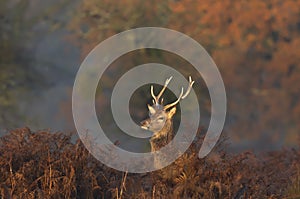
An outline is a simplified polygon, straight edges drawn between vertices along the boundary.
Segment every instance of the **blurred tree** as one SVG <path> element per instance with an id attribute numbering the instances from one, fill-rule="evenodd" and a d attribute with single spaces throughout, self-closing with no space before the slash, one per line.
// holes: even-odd
<path id="1" fill-rule="evenodd" d="M 65 0 L 58 4 L 50 6 L 45 9 L 33 9 L 34 1 L 27 0 L 17 1 L 2 0 L 0 3 L 0 129 L 9 128 L 13 128 L 21 124 L 26 120 L 26 116 L 20 112 L 20 104 L 25 93 L 33 90 L 37 87 L 42 88 L 46 86 L 43 76 L 33 67 L 33 56 L 32 39 L 38 39 L 38 34 L 33 32 L 33 28 L 38 24 L 42 22 L 51 24 L 50 29 L 53 30 L 59 26 L 59 23 L 53 21 L 47 16 L 57 13 L 58 9 L 65 5 L 69 0 Z"/>
<path id="2" fill-rule="evenodd" d="M 91 0 L 87 1 L 82 1 L 77 12 L 76 18 L 75 16 L 70 24 L 70 29 L 74 31 L 76 39 L 80 39 L 78 43 L 81 46 L 83 58 L 95 46 L 102 41 L 110 36 L 123 31 L 143 26 L 165 26 L 168 22 L 168 16 L 170 11 L 168 5 L 168 1 L 158 1 L 160 0 L 148 1 L 135 0 L 115 1 L 103 0 L 99 1 L 95 0 Z"/>
<path id="3" fill-rule="evenodd" d="M 294 140 L 298 133 L 300 121 L 300 111 L 299 96 L 300 86 L 295 86 L 300 79 L 300 61 L 299 57 L 300 47 L 299 43 L 300 29 L 300 1 L 261 1 L 257 0 L 249 1 L 228 0 L 222 1 L 199 1 L 183 0 L 170 3 L 173 13 L 170 22 L 170 27 L 184 32 L 192 36 L 209 50 L 222 73 L 227 88 L 228 100 L 228 120 L 227 127 L 236 134 L 239 139 L 246 134 L 248 138 L 256 139 L 262 135 L 281 143 Z M 240 131 L 244 135 L 238 135 Z"/>
<path id="4" fill-rule="evenodd" d="M 26 35 L 22 31 L 25 24 L 23 23 L 24 11 L 28 5 L 28 1 L 20 1 L 19 3 L 11 5 L 12 3 L 8 1 L 0 1 L 0 21 L 1 19 L 0 28 L 0 76 L 0 110 L 1 108 L 0 126 L 3 128 L 12 126 L 17 124 L 21 116 L 18 112 L 17 99 L 20 95 L 25 89 L 24 83 L 27 81 L 33 81 L 33 73 L 28 73 L 28 65 L 24 64 L 25 63 L 25 57 L 22 56 L 22 47 L 20 44 Z"/>
<path id="5" fill-rule="evenodd" d="M 76 17 L 73 18 L 69 26 L 74 33 L 73 41 L 77 41 L 77 43 L 80 47 L 82 51 L 82 58 L 84 58 L 95 46 L 108 37 L 123 31 L 143 26 L 165 26 L 168 21 L 168 15 L 170 11 L 168 5 L 168 1 L 164 1 L 162 2 L 158 0 L 150 1 L 133 0 L 117 1 L 101 0 L 103 1 L 92 0 L 87 1 L 82 1 L 77 12 Z M 102 77 L 101 81 L 103 84 L 101 89 L 112 89 L 112 87 L 116 82 L 117 77 L 123 74 L 131 68 L 139 64 L 147 63 L 147 61 L 152 60 L 152 62 L 162 60 L 162 52 L 150 49 L 145 50 L 139 50 L 122 57 L 112 64 L 108 69 L 107 75 Z"/>

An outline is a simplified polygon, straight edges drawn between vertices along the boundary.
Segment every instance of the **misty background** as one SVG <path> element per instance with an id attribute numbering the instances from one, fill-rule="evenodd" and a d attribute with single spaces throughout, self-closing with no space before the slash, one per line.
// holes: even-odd
<path id="1" fill-rule="evenodd" d="M 256 1 L 245 3 L 233 1 L 220 7 L 221 3 L 206 3 L 182 1 L 148 2 L 133 0 L 118 2 L 88 0 L 84 1 L 58 0 L 45 1 L 37 0 L 3 0 L 0 4 L 0 43 L 0 133 L 3 135 L 16 128 L 27 126 L 36 131 L 46 129 L 52 131 L 75 132 L 72 118 L 71 101 L 72 88 L 76 73 L 84 57 L 99 43 L 110 36 L 128 29 L 146 26 L 156 26 L 174 29 L 190 36 L 206 48 L 217 64 L 223 77 L 227 93 L 228 113 L 223 134 L 228 137 L 229 149 L 236 151 L 247 150 L 271 150 L 293 146 L 298 140 L 300 115 L 299 95 L 300 63 L 299 57 L 300 47 L 300 9 L 299 1 L 281 3 L 277 1 L 270 3 Z M 97 110 L 103 113 L 108 102 L 103 99 L 109 95 L 117 78 L 133 66 L 150 61 L 163 62 L 173 66 L 187 76 L 192 70 L 187 67 L 185 62 L 171 53 L 147 50 L 128 54 L 115 61 L 102 79 L 108 89 L 100 90 L 96 96 Z M 197 89 L 200 96 L 201 126 L 208 127 L 210 112 L 210 103 L 207 91 L 199 75 Z M 136 113 L 136 121 L 144 119 L 147 110 Z M 141 111 L 146 101 L 133 100 Z M 115 126 L 110 118 L 106 120 L 112 130 Z M 136 98 L 150 95 L 142 91 Z"/>

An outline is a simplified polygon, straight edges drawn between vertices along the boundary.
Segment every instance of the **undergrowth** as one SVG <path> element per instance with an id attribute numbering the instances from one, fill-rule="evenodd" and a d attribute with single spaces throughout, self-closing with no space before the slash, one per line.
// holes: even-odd
<path id="1" fill-rule="evenodd" d="M 95 159 L 85 148 L 79 139 L 75 144 L 71 140 L 71 136 L 63 133 L 37 132 L 31 132 L 29 128 L 23 128 L 12 131 L 7 135 L 0 138 L 0 198 L 122 198 L 243 198 L 299 198 L 300 190 L 300 153 L 299 149 L 284 150 L 257 155 L 251 152 L 246 152 L 235 155 L 227 153 L 219 147 L 204 159 L 198 159 L 197 154 L 201 141 L 193 143 L 187 152 L 172 164 L 164 169 L 150 173 L 142 174 L 131 174 L 118 171 L 107 167 Z"/>

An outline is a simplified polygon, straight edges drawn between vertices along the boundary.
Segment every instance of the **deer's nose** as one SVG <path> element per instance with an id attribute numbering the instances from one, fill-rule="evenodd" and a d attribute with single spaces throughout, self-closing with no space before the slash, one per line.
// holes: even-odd
<path id="1" fill-rule="evenodd" d="M 149 121 L 147 120 L 145 120 L 141 122 L 141 128 L 147 130 L 149 129 Z"/>

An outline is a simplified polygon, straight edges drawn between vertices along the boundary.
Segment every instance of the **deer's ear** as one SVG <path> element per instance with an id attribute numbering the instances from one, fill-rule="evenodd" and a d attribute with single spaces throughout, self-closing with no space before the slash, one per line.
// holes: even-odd
<path id="1" fill-rule="evenodd" d="M 168 113 L 168 118 L 172 118 L 176 112 L 176 107 L 173 107 Z"/>
<path id="2" fill-rule="evenodd" d="M 151 115 L 155 114 L 155 112 L 156 112 L 154 108 L 148 104 L 148 108 L 149 112 Z"/>

